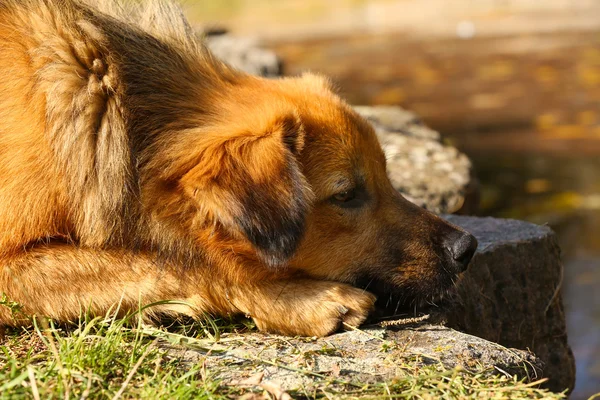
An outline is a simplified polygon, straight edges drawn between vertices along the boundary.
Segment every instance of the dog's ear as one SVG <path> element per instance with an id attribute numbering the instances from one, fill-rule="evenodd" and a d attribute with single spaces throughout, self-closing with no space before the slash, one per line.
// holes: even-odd
<path id="1" fill-rule="evenodd" d="M 294 253 L 304 233 L 306 215 L 313 201 L 313 194 L 302 172 L 298 157 L 304 146 L 304 129 L 298 116 L 294 112 L 268 120 L 263 120 L 250 128 L 238 126 L 239 132 L 210 133 L 202 145 L 202 155 L 192 169 L 182 177 L 181 182 L 187 193 L 194 197 L 205 213 L 218 221 L 227 228 L 237 230 L 251 242 L 264 262 L 272 267 L 285 265 Z"/>

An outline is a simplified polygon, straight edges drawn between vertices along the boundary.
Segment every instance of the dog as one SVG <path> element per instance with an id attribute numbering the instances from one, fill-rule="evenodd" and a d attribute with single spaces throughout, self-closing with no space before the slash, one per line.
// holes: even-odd
<path id="1" fill-rule="evenodd" d="M 323 336 L 364 322 L 378 299 L 408 305 L 436 298 L 451 289 L 457 277 L 465 270 L 478 245 L 473 236 L 404 199 L 388 181 L 385 156 L 372 128 L 337 95 L 328 79 L 311 73 L 296 78 L 264 79 L 237 71 L 212 56 L 174 4 L 156 0 L 128 10 L 106 0 L 89 4 L 76 0 L 0 0 L 0 237 L 0 294 L 20 305 L 20 313 L 0 304 L 0 326 L 26 324 L 34 314 L 68 322 L 87 310 L 100 315 L 118 305 L 121 312 L 134 312 L 143 304 L 159 303 L 143 311 L 149 320 L 164 315 L 250 315 L 260 330 L 289 335 Z"/>

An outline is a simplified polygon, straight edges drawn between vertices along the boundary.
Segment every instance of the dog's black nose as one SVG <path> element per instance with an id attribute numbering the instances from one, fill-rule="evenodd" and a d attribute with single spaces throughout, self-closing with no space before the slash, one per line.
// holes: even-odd
<path id="1" fill-rule="evenodd" d="M 472 235 L 466 232 L 457 230 L 446 237 L 445 242 L 446 249 L 448 250 L 452 258 L 456 263 L 457 268 L 459 268 L 461 272 L 465 271 L 477 248 L 478 244 L 476 238 Z"/>

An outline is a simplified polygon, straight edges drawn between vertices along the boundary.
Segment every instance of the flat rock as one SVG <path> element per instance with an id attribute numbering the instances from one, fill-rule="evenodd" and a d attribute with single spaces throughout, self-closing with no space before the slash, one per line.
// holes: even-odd
<path id="1" fill-rule="evenodd" d="M 568 344 L 561 290 L 563 268 L 560 258 L 560 251 L 553 231 L 548 227 L 515 220 L 458 216 L 445 216 L 449 221 L 470 231 L 479 241 L 478 250 L 457 288 L 457 295 L 445 316 L 448 326 L 509 347 L 532 350 L 543 362 L 543 376 L 550 378 L 547 387 L 556 392 L 573 388 L 575 379 L 574 357 Z"/>
<path id="2" fill-rule="evenodd" d="M 238 385 L 259 373 L 264 374 L 262 379 L 275 382 L 285 390 L 300 390 L 311 393 L 321 387 L 348 382 L 362 384 L 388 382 L 397 377 L 399 365 L 408 361 L 419 364 L 441 363 L 448 368 L 460 367 L 485 374 L 509 374 L 532 379 L 540 376 L 541 362 L 529 352 L 505 348 L 494 343 L 438 325 L 408 325 L 402 329 L 391 327 L 371 327 L 337 334 L 324 338 L 291 338 L 258 333 L 225 336 L 222 341 L 223 345 L 218 352 L 187 350 L 178 355 L 189 362 L 203 362 L 214 378 L 221 380 L 224 385 Z"/>
<path id="3" fill-rule="evenodd" d="M 440 134 L 424 125 L 415 114 L 396 106 L 354 106 L 356 111 L 372 123 L 384 150 L 388 161 L 388 174 L 394 187 L 411 201 L 431 211 L 438 213 L 463 213 L 470 214 L 476 211 L 478 199 L 477 184 L 472 171 L 472 165 L 468 157 L 454 147 L 444 144 Z"/>

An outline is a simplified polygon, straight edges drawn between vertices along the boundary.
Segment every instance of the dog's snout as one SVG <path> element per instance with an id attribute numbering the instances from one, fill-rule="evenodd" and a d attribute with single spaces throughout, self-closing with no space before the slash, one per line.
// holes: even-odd
<path id="1" fill-rule="evenodd" d="M 456 263 L 461 272 L 465 271 L 477 248 L 478 244 L 476 238 L 472 235 L 463 231 L 457 231 L 446 237 L 445 242 L 445 246 L 452 258 Z"/>

